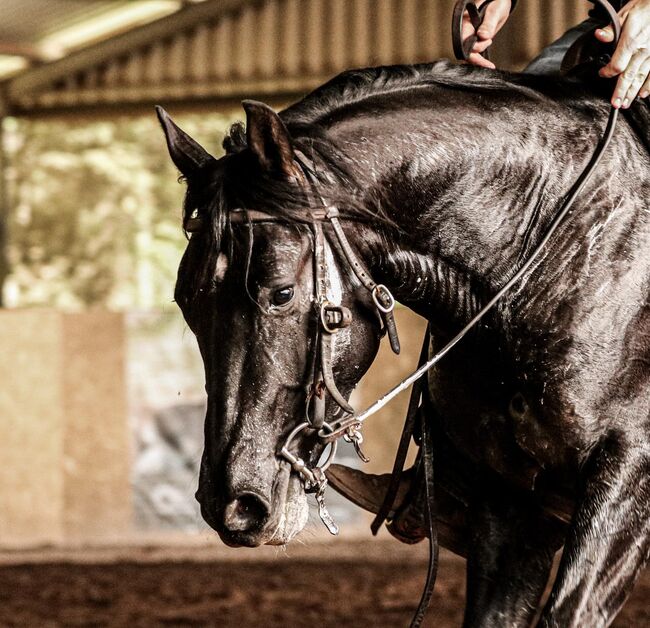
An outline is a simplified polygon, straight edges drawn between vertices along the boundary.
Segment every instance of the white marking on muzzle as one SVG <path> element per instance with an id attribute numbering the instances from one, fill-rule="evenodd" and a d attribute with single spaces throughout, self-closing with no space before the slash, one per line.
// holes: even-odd
<path id="1" fill-rule="evenodd" d="M 221 281 L 224 277 L 227 270 L 229 266 L 229 261 L 226 255 L 222 252 L 220 252 L 217 259 L 216 263 L 215 274 L 215 279 Z"/>

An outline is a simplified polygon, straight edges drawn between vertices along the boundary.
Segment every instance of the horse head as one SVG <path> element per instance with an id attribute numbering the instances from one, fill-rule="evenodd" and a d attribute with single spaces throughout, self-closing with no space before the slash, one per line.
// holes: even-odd
<path id="1" fill-rule="evenodd" d="M 308 511 L 304 482 L 279 453 L 289 434 L 302 423 L 319 397 L 326 417 L 337 417 L 354 387 L 373 361 L 378 347 L 381 327 L 371 296 L 347 268 L 341 250 L 329 236 L 321 239 L 325 273 L 322 296 L 316 286 L 315 230 L 308 220 L 315 201 L 287 128 L 278 115 L 262 103 L 246 102 L 246 130 L 236 124 L 225 141 L 226 155 L 217 160 L 177 126 L 163 110 L 158 111 L 171 157 L 187 183 L 183 225 L 191 235 L 179 269 L 175 298 L 197 339 L 204 363 L 208 404 L 205 426 L 205 443 L 197 495 L 203 517 L 229 545 L 285 544 L 307 524 Z M 317 385 L 321 307 L 323 298 L 338 312 L 352 315 L 350 324 L 331 333 L 331 371 L 342 398 L 338 404 Z M 325 447 L 316 430 L 303 430 L 290 447 L 311 468 L 316 465 Z M 268 219 L 254 220 L 261 211 Z"/>

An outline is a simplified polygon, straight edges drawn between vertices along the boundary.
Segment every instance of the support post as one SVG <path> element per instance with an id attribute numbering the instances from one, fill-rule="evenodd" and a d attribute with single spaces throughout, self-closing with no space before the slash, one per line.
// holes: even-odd
<path id="1" fill-rule="evenodd" d="M 10 272 L 10 268 L 8 251 L 10 202 L 8 186 L 8 179 L 7 172 L 8 162 L 5 143 L 5 129 L 6 107 L 4 99 L 0 94 L 0 307 L 5 306 L 4 297 L 4 286 Z"/>

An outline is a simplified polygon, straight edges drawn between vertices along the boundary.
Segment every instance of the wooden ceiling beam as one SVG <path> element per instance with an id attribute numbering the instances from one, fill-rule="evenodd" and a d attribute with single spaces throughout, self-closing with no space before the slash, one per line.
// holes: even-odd
<path id="1" fill-rule="evenodd" d="M 29 44 L 5 40 L 0 40 L 0 55 L 15 56 L 22 57 L 30 61 L 37 62 L 41 62 L 52 61 L 53 55 L 46 50 L 36 45 Z"/>

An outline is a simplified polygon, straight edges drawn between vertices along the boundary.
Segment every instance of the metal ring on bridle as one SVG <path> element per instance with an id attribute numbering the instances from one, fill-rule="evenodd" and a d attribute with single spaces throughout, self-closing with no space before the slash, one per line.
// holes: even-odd
<path id="1" fill-rule="evenodd" d="M 327 443 L 330 445 L 330 450 L 328 455 L 324 463 L 318 467 L 323 472 L 329 468 L 334 459 L 338 445 L 338 440 L 331 443 Z M 325 428 L 332 431 L 331 427 L 328 423 L 324 423 L 323 428 L 320 429 Z"/>
<path id="2" fill-rule="evenodd" d="M 303 459 L 293 454 L 289 449 L 291 444 L 298 434 L 307 429 L 314 429 L 309 422 L 303 422 L 294 428 L 288 436 L 280 453 L 291 465 L 294 471 L 302 475 L 310 484 L 318 484 L 319 481 L 314 474 L 314 470 L 319 469 L 322 473 L 330 466 L 336 454 L 338 444 L 337 441 L 330 442 L 330 451 L 325 461 L 322 465 L 314 467 L 313 469 L 308 467 Z M 332 431 L 334 430 L 328 423 L 324 423 L 321 429 Z"/>
<path id="3" fill-rule="evenodd" d="M 372 297 L 377 309 L 385 314 L 387 314 L 393 311 L 395 305 L 395 301 L 393 296 L 386 286 L 382 284 L 377 284 L 372 291 Z M 386 300 L 382 303 L 382 298 Z M 383 304 L 387 301 L 388 305 Z"/>

